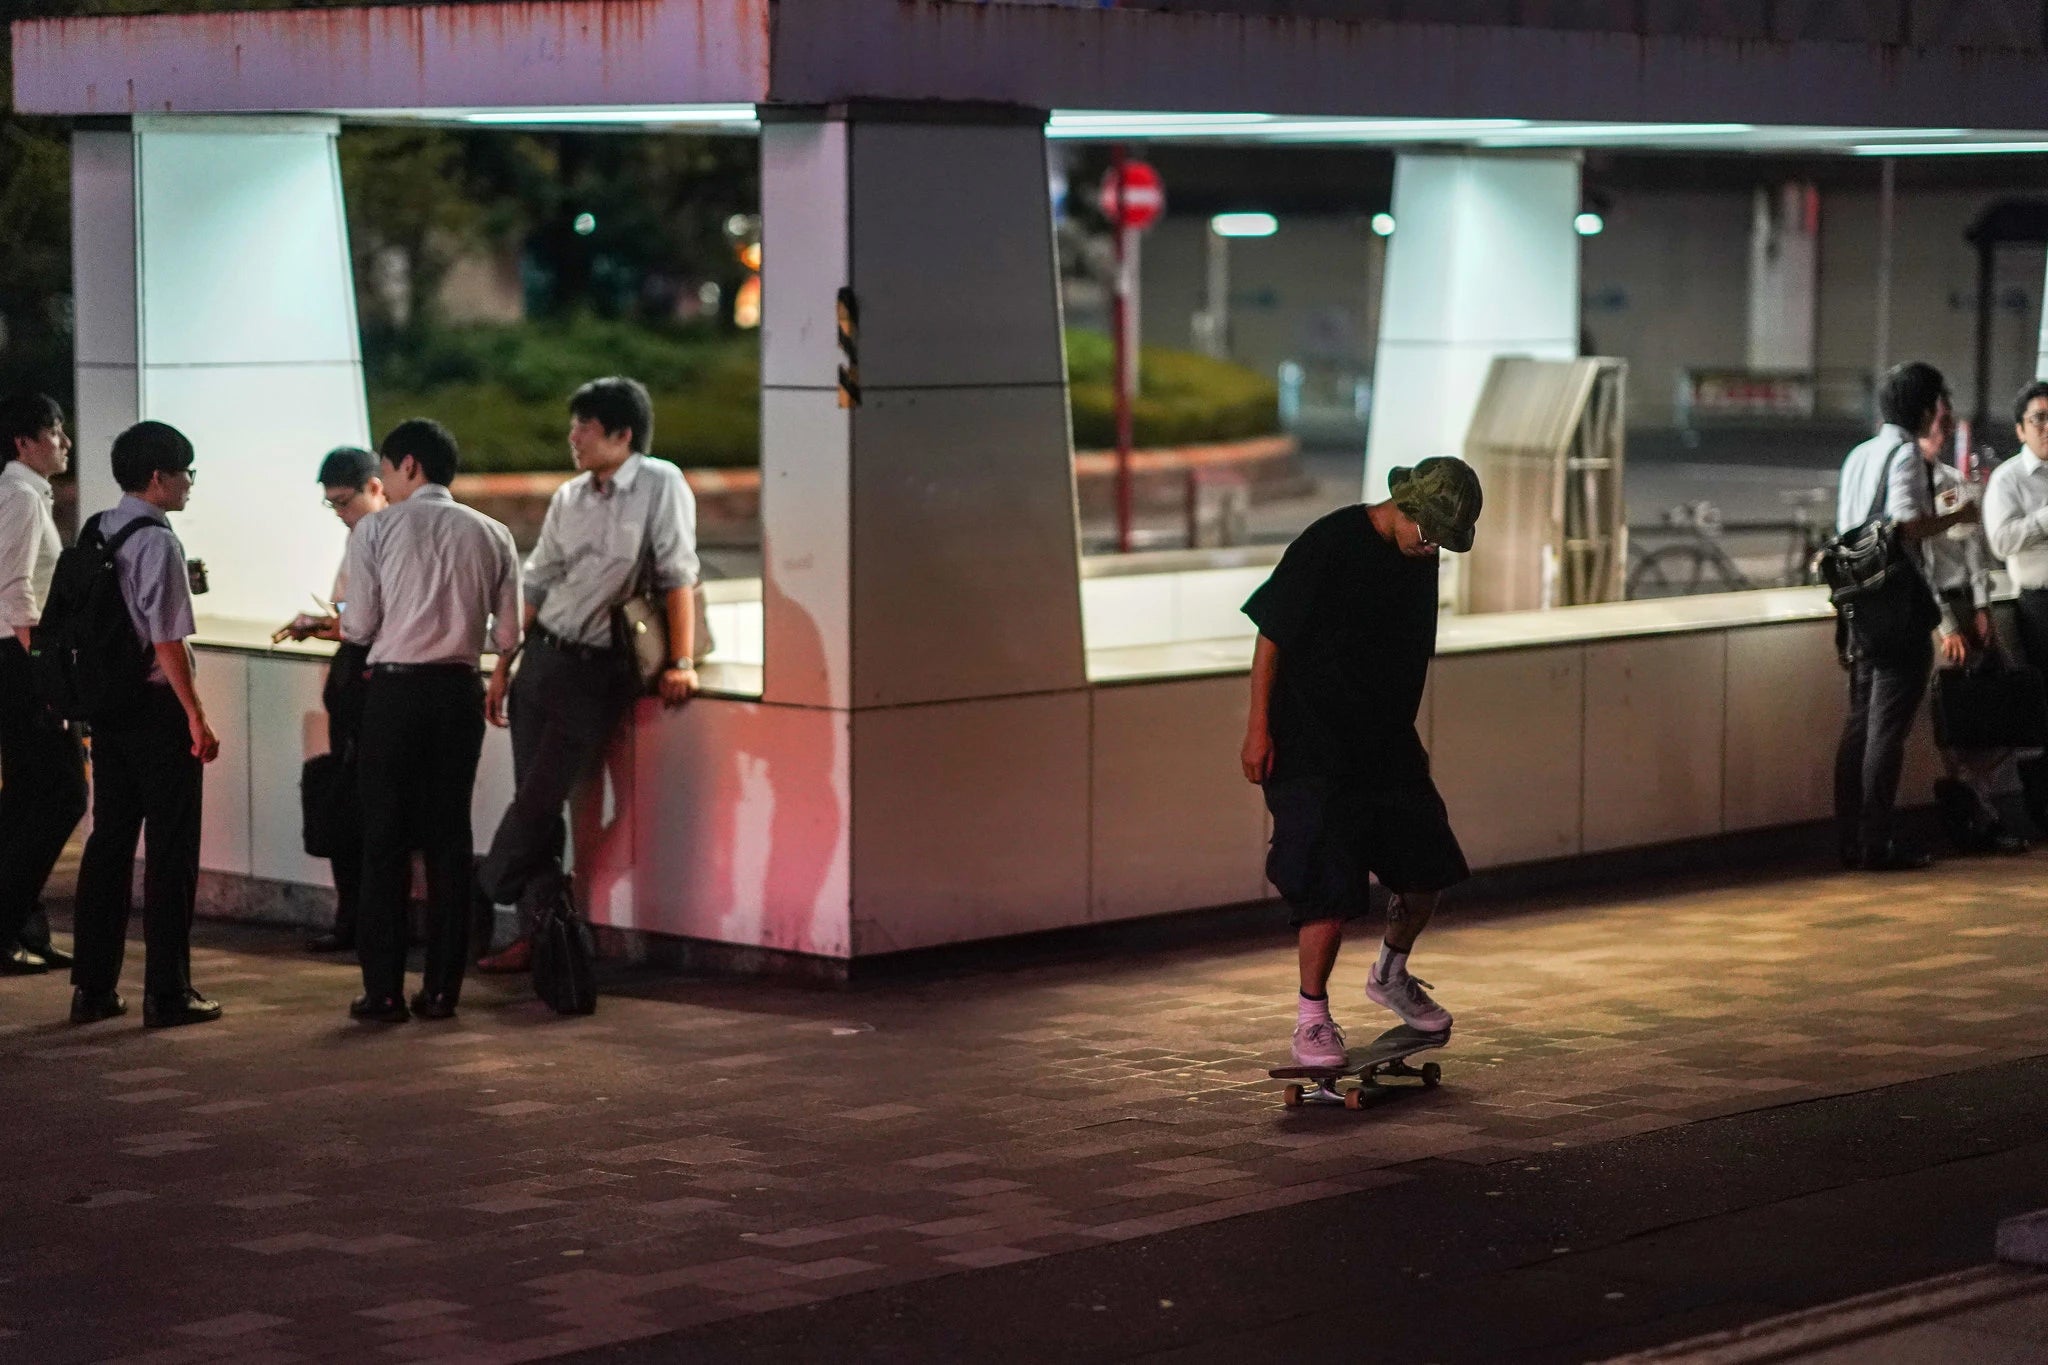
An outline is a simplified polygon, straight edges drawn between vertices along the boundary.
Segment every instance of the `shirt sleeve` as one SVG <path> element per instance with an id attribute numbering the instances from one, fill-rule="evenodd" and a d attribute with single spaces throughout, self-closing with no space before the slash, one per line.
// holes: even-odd
<path id="1" fill-rule="evenodd" d="M 1893 450 L 1887 457 L 1887 492 L 1885 509 L 1888 519 L 1901 524 L 1933 517 L 1935 511 L 1928 472 L 1917 448 L 1908 444 Z"/>
<path id="2" fill-rule="evenodd" d="M 499 578 L 494 599 L 492 641 L 495 652 L 502 656 L 510 656 L 520 645 L 522 622 L 522 573 L 515 546 L 509 532 L 500 527 L 496 535 L 500 553 Z"/>
<path id="3" fill-rule="evenodd" d="M 0 625 L 10 629 L 37 625 L 40 616 L 34 597 L 32 576 L 41 541 L 31 500 L 14 491 L 18 484 L 0 493 Z"/>
<path id="4" fill-rule="evenodd" d="M 196 632 L 188 571 L 177 539 L 167 531 L 141 530 L 126 544 L 133 552 L 134 609 L 145 625 L 150 643 L 179 642 Z"/>
<path id="5" fill-rule="evenodd" d="M 367 646 L 375 640 L 382 618 L 381 585 L 376 559 L 381 530 L 377 512 L 359 523 L 349 539 L 342 570 L 349 597 L 341 606 L 341 631 L 344 641 Z"/>
<path id="6" fill-rule="evenodd" d="M 558 509 L 567 487 L 565 485 L 550 498 L 537 542 L 525 563 L 522 579 L 525 591 L 537 602 L 566 575 L 569 559 L 563 552 Z"/>
<path id="7" fill-rule="evenodd" d="M 699 581 L 701 566 L 696 547 L 696 508 L 693 492 L 679 470 L 673 477 L 665 477 L 652 509 L 652 523 L 649 532 L 654 585 L 663 592 L 694 585 Z"/>
<path id="8" fill-rule="evenodd" d="M 1312 526 L 1290 545 L 1268 579 L 1251 596 L 1242 608 L 1263 636 L 1285 651 L 1294 646 L 1307 626 L 1313 608 L 1319 568 L 1323 559 L 1323 532 L 1319 526 Z"/>
<path id="9" fill-rule="evenodd" d="M 1991 552 L 2001 560 L 2010 560 L 2014 555 L 2048 541 L 2048 528 L 2040 511 L 2029 514 L 2018 494 L 2017 484 L 2024 471 L 2019 455 L 1995 471 L 1986 488 L 1983 507 L 1983 530 Z"/>

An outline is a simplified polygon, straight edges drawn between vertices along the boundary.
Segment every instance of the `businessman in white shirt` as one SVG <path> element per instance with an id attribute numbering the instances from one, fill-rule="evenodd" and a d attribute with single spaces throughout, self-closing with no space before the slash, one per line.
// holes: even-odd
<path id="1" fill-rule="evenodd" d="M 2021 652 L 2032 666 L 2048 671 L 2048 382 L 2034 381 L 2021 390 L 2014 404 L 2015 429 L 2022 448 L 1993 472 L 1983 493 L 1984 529 L 1991 552 L 2004 562 L 2017 594 L 2016 619 Z M 2036 757 L 2019 763 L 2029 813 L 2037 825 L 2048 829 L 2048 763 Z"/>
<path id="2" fill-rule="evenodd" d="M 38 900 L 64 846 L 86 811 L 88 791 L 79 737 L 41 701 L 31 682 L 28 648 L 44 607 L 61 546 L 54 518 L 51 479 L 68 469 L 72 447 L 59 406 L 43 394 L 25 394 L 0 401 L 0 563 L 0 937 L 0 976 L 33 974 L 71 965 L 71 957 L 52 946 Z"/>

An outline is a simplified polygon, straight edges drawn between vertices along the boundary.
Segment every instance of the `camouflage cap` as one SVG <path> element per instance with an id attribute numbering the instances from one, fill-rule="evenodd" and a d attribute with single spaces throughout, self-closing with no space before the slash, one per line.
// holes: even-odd
<path id="1" fill-rule="evenodd" d="M 1477 473 L 1462 460 L 1450 457 L 1431 457 L 1412 467 L 1397 467 L 1389 474 L 1389 493 L 1396 506 L 1415 521 L 1427 539 L 1441 548 L 1461 553 L 1470 550 L 1482 505 L 1482 493 Z"/>

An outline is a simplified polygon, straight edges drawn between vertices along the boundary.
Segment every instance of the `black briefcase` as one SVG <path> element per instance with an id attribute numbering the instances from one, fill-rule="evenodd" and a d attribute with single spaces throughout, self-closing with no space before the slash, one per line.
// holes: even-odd
<path id="1" fill-rule="evenodd" d="M 304 851 L 311 857 L 331 858 L 341 851 L 345 840 L 348 812 L 344 804 L 353 800 L 354 772 L 334 753 L 324 753 L 308 759 L 303 763 L 301 781 L 302 830 Z"/>
<path id="2" fill-rule="evenodd" d="M 532 974 L 535 992 L 556 1014 L 587 1015 L 596 1012 L 597 994 L 594 977 L 594 955 L 588 927 L 577 915 L 571 898 L 567 892 L 550 898 L 541 911 L 533 936 Z"/>
<path id="3" fill-rule="evenodd" d="M 1941 747 L 1953 749 L 2023 749 L 2048 747 L 2048 691 L 2040 671 L 2031 667 L 1947 668 L 1936 671 L 1933 689 L 1934 736 Z"/>

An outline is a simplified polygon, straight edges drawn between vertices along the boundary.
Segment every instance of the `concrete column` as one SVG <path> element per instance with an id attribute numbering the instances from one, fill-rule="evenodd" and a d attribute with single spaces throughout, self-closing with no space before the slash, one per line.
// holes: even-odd
<path id="1" fill-rule="evenodd" d="M 135 420 L 151 417 L 177 425 L 195 442 L 199 477 L 190 508 L 175 521 L 189 552 L 208 562 L 212 591 L 198 603 L 203 614 L 279 622 L 310 605 L 307 594 L 331 585 L 346 533 L 317 503 L 316 461 L 329 447 L 369 441 L 359 338 L 332 118 L 136 117 L 126 127 L 82 129 L 73 135 L 73 206 L 81 517 L 110 505 L 119 497 L 107 459 L 112 437 Z"/>
<path id="2" fill-rule="evenodd" d="M 1811 184 L 1795 183 L 1771 188 L 1759 187 L 1753 194 L 1746 359 L 1749 369 L 1811 372 L 1817 363 L 1817 307 L 1819 276 L 1819 193 Z"/>
<path id="3" fill-rule="evenodd" d="M 1572 225 L 1581 203 L 1577 156 L 1476 154 L 1404 154 L 1397 159 L 1392 210 L 1396 225 L 1387 250 L 1364 494 L 1369 501 L 1384 497 L 1388 470 L 1435 455 L 1461 455 L 1472 412 L 1493 358 L 1505 354 L 1564 360 L 1577 356 L 1579 340 L 1579 240 Z"/>
<path id="4" fill-rule="evenodd" d="M 1075 922 L 1086 916 L 1088 709 L 1079 604 L 1077 529 L 1059 299 L 1041 113 L 938 106 L 768 113 L 763 132 L 763 477 L 765 701 L 772 707 L 835 715 L 850 733 L 849 792 L 843 816 L 850 857 L 851 952 L 863 954 Z M 843 303 L 859 317 L 851 353 L 839 336 Z M 840 369 L 856 354 L 858 398 L 840 384 Z"/>

